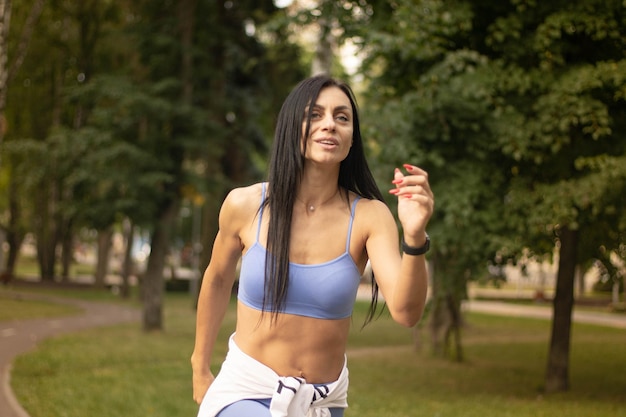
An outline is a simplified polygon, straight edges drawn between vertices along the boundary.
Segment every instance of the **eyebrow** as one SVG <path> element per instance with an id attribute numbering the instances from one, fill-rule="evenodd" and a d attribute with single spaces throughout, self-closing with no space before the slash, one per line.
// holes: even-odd
<path id="1" fill-rule="evenodd" d="M 334 107 L 334 111 L 339 111 L 352 110 L 350 106 L 342 105 L 335 108 Z M 319 104 L 315 104 L 314 106 L 313 104 L 313 108 L 316 108 L 325 109 L 325 106 Z"/>

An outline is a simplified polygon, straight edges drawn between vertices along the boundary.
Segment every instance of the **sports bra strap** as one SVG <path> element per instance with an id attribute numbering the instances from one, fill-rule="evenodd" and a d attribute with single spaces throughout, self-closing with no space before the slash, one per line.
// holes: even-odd
<path id="1" fill-rule="evenodd" d="M 266 184 L 264 181 L 262 184 L 262 197 L 261 202 L 259 208 L 259 219 L 257 229 L 256 241 L 259 242 L 260 233 L 262 221 L 263 210 L 263 206 L 265 201 L 266 188 Z"/>
<path id="2" fill-rule="evenodd" d="M 351 208 L 351 213 L 349 225 L 348 234 L 346 244 L 346 253 L 349 253 L 351 234 L 352 228 L 355 215 L 355 213 L 356 205 L 361 196 L 357 196 L 354 201 Z"/>

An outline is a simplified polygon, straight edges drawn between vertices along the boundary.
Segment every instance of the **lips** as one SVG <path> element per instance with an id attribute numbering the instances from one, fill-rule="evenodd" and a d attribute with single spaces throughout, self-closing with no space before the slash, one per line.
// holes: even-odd
<path id="1" fill-rule="evenodd" d="M 323 139 L 318 139 L 314 141 L 317 143 L 326 146 L 337 146 L 339 145 L 339 141 L 333 138 L 321 138 Z"/>

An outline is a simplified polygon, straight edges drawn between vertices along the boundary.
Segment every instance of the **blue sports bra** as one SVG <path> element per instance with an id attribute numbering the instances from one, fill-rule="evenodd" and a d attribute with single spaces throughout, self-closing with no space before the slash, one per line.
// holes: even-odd
<path id="1" fill-rule="evenodd" d="M 351 316 L 361 276 L 357 267 L 349 252 L 350 240 L 356 205 L 358 198 L 352 204 L 345 252 L 337 258 L 324 263 L 312 265 L 289 263 L 289 284 L 283 313 L 323 319 L 341 319 Z M 238 299 L 247 306 L 257 310 L 262 310 L 265 286 L 265 267 L 266 249 L 260 244 L 259 239 L 262 217 L 262 210 L 260 210 L 256 240 L 243 257 L 240 272 L 238 294 Z M 265 199 L 265 184 L 263 184 L 262 205 Z M 271 305 L 265 307 L 271 309 Z"/>

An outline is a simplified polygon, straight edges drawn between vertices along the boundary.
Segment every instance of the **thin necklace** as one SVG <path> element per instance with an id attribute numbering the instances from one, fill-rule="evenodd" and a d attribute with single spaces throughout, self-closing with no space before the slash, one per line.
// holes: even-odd
<path id="1" fill-rule="evenodd" d="M 320 203 L 317 207 L 317 208 L 321 207 L 333 199 L 338 193 L 339 192 L 339 188 L 337 188 L 336 192 L 330 197 L 326 200 Z M 296 199 L 306 206 L 309 211 L 312 212 L 316 210 L 316 207 L 312 204 L 308 205 L 308 207 L 306 204 L 303 200 L 296 196 Z"/>

